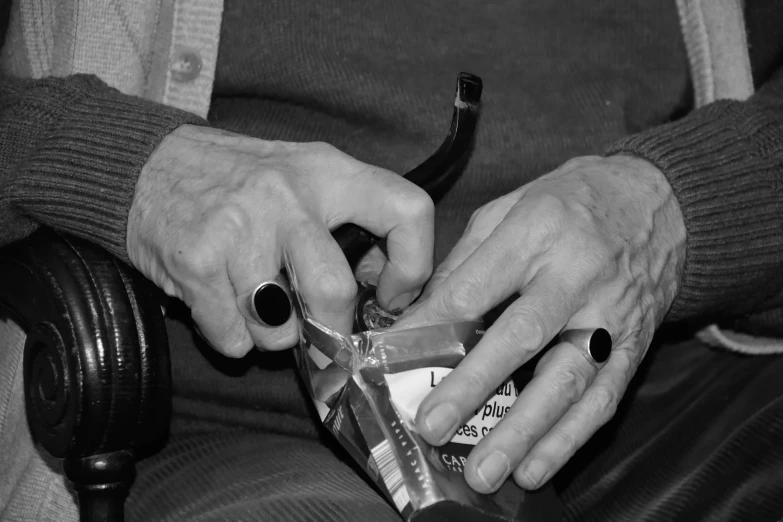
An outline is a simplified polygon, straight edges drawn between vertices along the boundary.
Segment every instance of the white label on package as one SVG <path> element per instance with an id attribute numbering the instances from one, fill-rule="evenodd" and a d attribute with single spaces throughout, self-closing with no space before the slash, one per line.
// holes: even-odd
<path id="1" fill-rule="evenodd" d="M 392 374 L 386 374 L 385 377 L 393 404 L 411 429 L 415 428 L 413 424 L 419 405 L 429 392 L 447 375 L 453 370 L 449 368 L 435 367 L 428 367 Z M 510 409 L 519 394 L 513 381 L 509 380 L 494 393 L 487 403 L 476 411 L 474 416 L 458 428 L 451 442 L 473 445 L 477 444 L 485 435 L 491 431 Z"/>

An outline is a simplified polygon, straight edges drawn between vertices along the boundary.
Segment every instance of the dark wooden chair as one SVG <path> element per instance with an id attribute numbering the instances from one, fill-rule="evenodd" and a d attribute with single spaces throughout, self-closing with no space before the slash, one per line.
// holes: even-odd
<path id="1" fill-rule="evenodd" d="M 24 329 L 27 335 L 24 350 L 24 387 L 27 419 L 34 440 L 53 456 L 63 459 L 65 475 L 72 481 L 77 492 L 82 521 L 123 521 L 123 502 L 135 476 L 135 457 L 153 450 L 165 440 L 169 424 L 171 407 L 168 343 L 157 289 L 137 272 L 115 259 L 112 255 L 91 243 L 42 228 L 29 237 L 0 250 L 0 308 Z"/>

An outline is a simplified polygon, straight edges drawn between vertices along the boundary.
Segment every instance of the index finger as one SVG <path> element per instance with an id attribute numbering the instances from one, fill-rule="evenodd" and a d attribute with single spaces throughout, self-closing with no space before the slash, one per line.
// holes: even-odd
<path id="1" fill-rule="evenodd" d="M 562 328 L 577 308 L 577 286 L 565 278 L 542 275 L 532 281 L 520 298 L 507 308 L 478 344 L 465 358 L 422 402 L 417 413 L 416 425 L 421 435 L 431 444 L 440 445 L 451 439 L 458 425 L 470 417 L 513 372 L 542 349 Z"/>
<path id="2" fill-rule="evenodd" d="M 388 260 L 380 274 L 378 284 L 378 298 L 383 306 L 390 309 L 405 307 L 412 301 L 416 293 L 428 279 L 432 271 L 434 247 L 434 204 L 425 191 L 398 175 L 379 169 L 369 169 L 355 180 L 350 196 L 349 211 L 344 220 L 360 226 L 380 237 L 385 237 Z"/>
<path id="3" fill-rule="evenodd" d="M 343 335 L 350 335 L 352 330 L 354 307 L 357 290 L 357 285 L 349 266 L 339 247 L 323 224 L 304 219 L 289 230 L 286 245 L 286 250 L 290 257 L 303 298 L 314 318 L 326 326 Z"/>
<path id="4" fill-rule="evenodd" d="M 454 256 L 457 260 L 462 256 L 463 262 L 454 268 L 431 292 L 427 298 L 396 323 L 403 327 L 459 320 L 472 320 L 477 319 L 512 295 L 529 282 L 547 251 L 538 249 L 536 245 L 549 243 L 540 237 L 540 232 L 536 227 L 520 226 L 513 221 L 502 221 L 478 246 L 465 243 Z"/>

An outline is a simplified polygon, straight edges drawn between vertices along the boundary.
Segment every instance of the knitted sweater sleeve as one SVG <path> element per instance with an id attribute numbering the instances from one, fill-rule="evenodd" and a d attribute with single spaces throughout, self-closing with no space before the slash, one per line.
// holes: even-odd
<path id="1" fill-rule="evenodd" d="M 783 69 L 746 101 L 718 101 L 694 111 L 680 120 L 626 138 L 609 147 L 608 154 L 627 153 L 646 159 L 656 165 L 670 182 L 683 213 L 687 234 L 687 248 L 684 276 L 680 290 L 667 316 L 667 320 L 737 318 L 783 306 L 783 162 Z"/>
<path id="2" fill-rule="evenodd" d="M 0 245 L 28 235 L 42 224 L 89 239 L 126 261 L 126 231 L 128 215 L 139 173 L 146 160 L 166 134 L 185 123 L 200 124 L 203 120 L 193 115 L 135 97 L 124 95 L 93 76 L 75 75 L 70 77 L 27 80 L 0 78 Z"/>

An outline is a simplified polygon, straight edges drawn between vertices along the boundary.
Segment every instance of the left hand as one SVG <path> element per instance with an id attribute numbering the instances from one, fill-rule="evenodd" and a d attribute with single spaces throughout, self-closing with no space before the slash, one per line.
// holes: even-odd
<path id="1" fill-rule="evenodd" d="M 570 343 L 558 343 L 539 360 L 534 375 L 503 420 L 473 449 L 464 470 L 467 482 L 478 492 L 492 493 L 511 473 L 519 486 L 533 490 L 547 481 L 613 414 L 653 336 L 678 291 L 685 252 L 685 229 L 680 208 L 666 179 L 658 169 L 646 161 L 628 156 L 577 158 L 533 182 L 480 208 L 473 216 L 463 236 L 433 276 L 422 297 L 397 324 L 401 326 L 477 318 L 516 293 L 520 294 L 486 333 L 481 341 L 420 405 L 416 420 L 420 434 L 430 443 L 439 446 L 451 439 L 455 432 L 515 370 L 541 350 L 563 329 L 604 327 L 612 336 L 613 350 L 606 364 L 599 365 Z"/>

